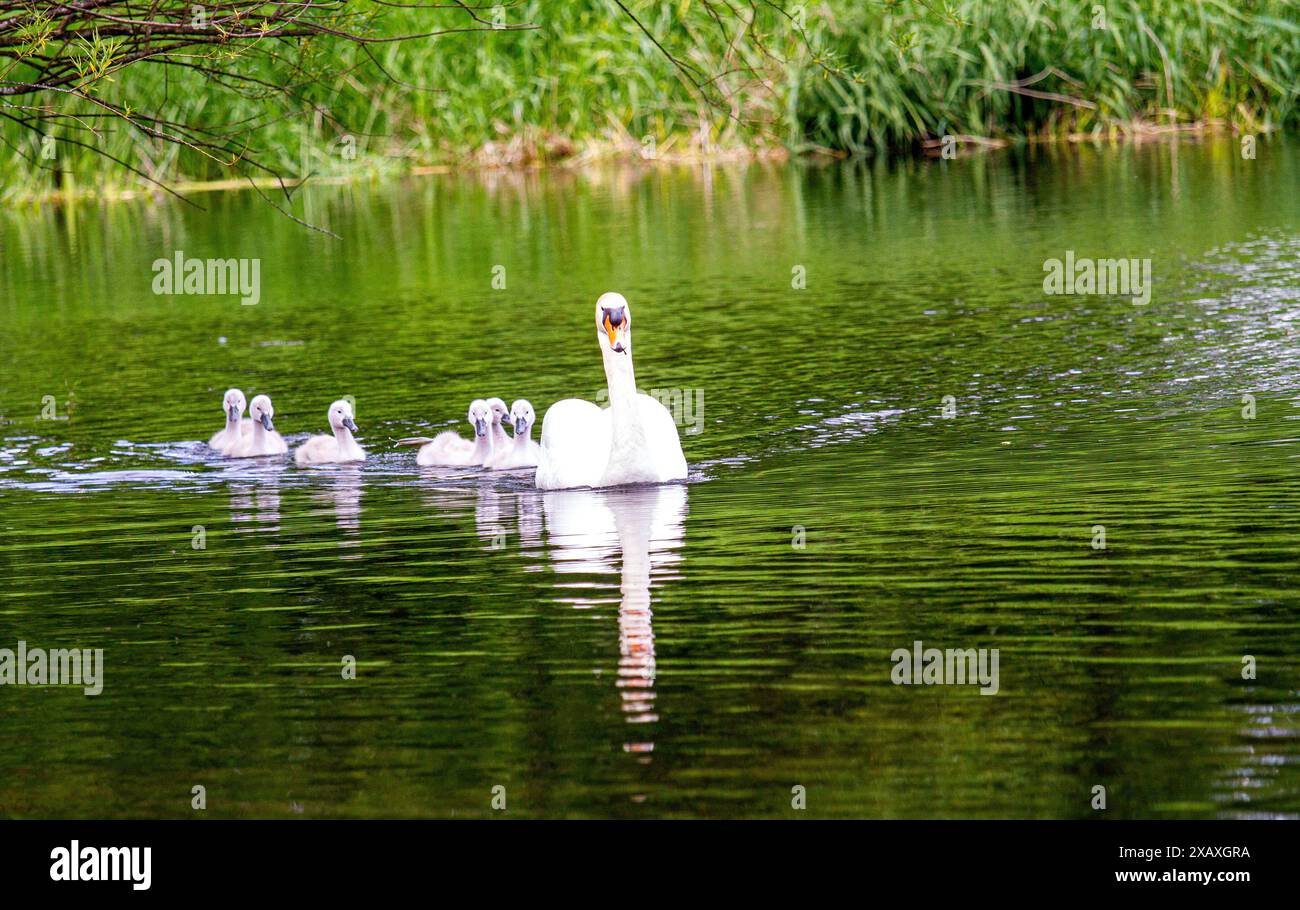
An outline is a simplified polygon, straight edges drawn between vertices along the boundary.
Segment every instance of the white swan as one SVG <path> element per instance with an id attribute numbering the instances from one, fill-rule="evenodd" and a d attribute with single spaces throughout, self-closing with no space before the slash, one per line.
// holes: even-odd
<path id="1" fill-rule="evenodd" d="M 404 443 L 423 443 L 417 455 L 417 464 L 421 466 L 475 466 L 484 464 L 491 456 L 493 449 L 490 428 L 493 413 L 487 402 L 476 398 L 469 406 L 467 419 L 475 431 L 475 439 L 472 443 L 451 430 L 443 431 L 431 440 L 423 437 L 417 437 L 398 441 Z"/>
<path id="2" fill-rule="evenodd" d="M 529 401 L 521 399 L 514 402 L 510 411 L 510 420 L 514 429 L 514 438 L 499 450 L 495 449 L 486 466 L 496 470 L 509 470 L 537 466 L 541 447 L 531 439 L 531 430 L 536 419 L 534 410 Z"/>
<path id="3" fill-rule="evenodd" d="M 535 483 L 539 489 L 559 489 L 584 486 L 601 487 L 638 483 L 655 483 L 684 479 L 688 471 L 673 416 L 659 401 L 637 392 L 632 360 L 630 307 L 621 294 L 610 292 L 601 296 L 596 305 L 597 336 L 606 374 L 610 405 L 606 410 L 581 399 L 565 399 L 551 406 L 545 415 L 541 437 L 541 449 Z"/>
<path id="4" fill-rule="evenodd" d="M 255 457 L 285 454 L 289 449 L 281 435 L 275 431 L 273 423 L 274 409 L 269 396 L 261 393 L 252 399 L 250 410 L 253 426 L 251 434 L 241 437 L 227 453 L 233 457 Z"/>
<path id="5" fill-rule="evenodd" d="M 317 464 L 359 461 L 365 460 L 366 454 L 352 436 L 357 430 L 351 405 L 347 400 L 339 400 L 331 403 L 327 415 L 334 436 L 318 435 L 310 438 L 295 450 L 295 463 L 301 466 Z"/>
<path id="6" fill-rule="evenodd" d="M 486 403 L 492 414 L 490 432 L 492 439 L 493 456 L 495 457 L 506 450 L 510 442 L 510 438 L 503 428 L 502 423 L 509 414 L 509 410 L 503 399 L 494 397 L 487 399 Z"/>
<path id="7" fill-rule="evenodd" d="M 228 454 L 232 447 L 239 442 L 243 435 L 252 435 L 252 421 L 246 418 L 240 419 L 246 407 L 246 400 L 243 392 L 236 387 L 227 390 L 223 398 L 223 410 L 226 415 L 226 423 L 224 428 L 212 436 L 208 446 L 222 454 Z"/>

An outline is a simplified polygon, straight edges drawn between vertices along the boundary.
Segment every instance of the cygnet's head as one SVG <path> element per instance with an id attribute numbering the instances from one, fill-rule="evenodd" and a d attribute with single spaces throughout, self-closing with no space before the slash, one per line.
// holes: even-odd
<path id="1" fill-rule="evenodd" d="M 492 415 L 492 423 L 499 426 L 507 415 L 509 411 L 505 402 L 500 398 L 493 397 L 486 400 L 486 403 L 490 410 Z"/>
<path id="2" fill-rule="evenodd" d="M 352 432 L 357 432 L 357 427 L 353 418 L 353 410 L 350 402 L 345 399 L 341 399 L 332 403 L 328 411 L 328 418 L 331 427 L 336 430 L 345 428 Z"/>
<path id="3" fill-rule="evenodd" d="M 529 401 L 522 399 L 515 401 L 511 407 L 510 418 L 516 436 L 526 435 L 535 422 L 535 412 Z"/>
<path id="4" fill-rule="evenodd" d="M 274 427 L 272 419 L 274 415 L 274 410 L 270 397 L 264 394 L 259 394 L 252 399 L 250 406 L 250 416 L 256 422 L 260 422 L 266 431 L 273 431 Z"/>
<path id="5" fill-rule="evenodd" d="M 469 422 L 474 429 L 477 437 L 484 437 L 488 432 L 489 426 L 493 421 L 493 412 L 487 401 L 480 399 L 475 399 L 470 405 L 467 416 Z"/>
<path id="6" fill-rule="evenodd" d="M 244 393 L 240 390 L 236 388 L 231 388 L 226 391 L 223 400 L 223 408 L 228 419 L 232 421 L 238 421 L 246 408 L 246 399 Z"/>
<path id="7" fill-rule="evenodd" d="M 596 320 L 598 331 L 598 338 L 602 347 L 616 354 L 630 354 L 630 308 L 625 298 L 617 292 L 608 292 L 600 296 L 596 304 Z"/>

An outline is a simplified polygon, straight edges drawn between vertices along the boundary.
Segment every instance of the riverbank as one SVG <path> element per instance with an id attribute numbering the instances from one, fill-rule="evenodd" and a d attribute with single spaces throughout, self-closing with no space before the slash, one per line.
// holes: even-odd
<path id="1" fill-rule="evenodd" d="M 696 4 L 639 3 L 635 20 L 596 0 L 577 0 L 552 9 L 530 1 L 505 10 L 509 23 L 534 23 L 535 29 L 445 34 L 433 42 L 389 44 L 376 65 L 301 88 L 301 111 L 260 125 L 245 157 L 222 161 L 183 146 L 141 139 L 131 127 L 105 129 L 93 149 L 64 143 L 58 130 L 45 137 L 1 121 L 0 139 L 29 158 L 0 175 L 0 193 L 11 199 L 151 192 L 150 179 L 175 187 L 244 182 L 243 173 L 321 181 L 460 169 L 574 167 L 607 161 L 681 163 L 815 155 L 860 156 L 942 154 L 946 136 L 952 151 L 1047 141 L 1142 140 L 1167 133 L 1227 130 L 1256 135 L 1300 126 L 1294 65 L 1300 58 L 1300 9 L 1285 0 L 1262 0 L 1248 12 L 1205 0 L 1140 0 L 1089 6 L 1061 0 L 1016 0 L 996 5 L 965 0 L 936 7 L 913 1 L 861 5 L 845 0 L 762 10 L 722 31 Z M 258 103 L 182 70 L 161 87 L 128 67 L 103 92 L 137 112 L 160 108 L 177 122 L 247 122 L 265 114 Z M 392 35 L 415 31 L 434 13 L 393 9 L 375 26 Z M 75 103 L 62 97 L 49 102 L 53 110 Z M 340 47 L 340 65 L 356 62 Z M 136 176 L 105 154 L 140 170 Z"/>
<path id="2" fill-rule="evenodd" d="M 169 191 L 187 197 L 215 192 L 250 190 L 272 193 L 307 185 L 347 185 L 458 173 L 486 177 L 496 174 L 520 174 L 542 171 L 578 172 L 591 169 L 723 166 L 795 160 L 812 163 L 844 160 L 854 156 L 839 149 L 811 148 L 798 155 L 781 145 L 732 146 L 704 149 L 685 142 L 667 142 L 652 155 L 617 139 L 577 141 L 551 139 L 546 147 L 530 148 L 519 140 L 493 145 L 465 156 L 459 163 L 402 165 L 386 159 L 359 159 L 338 173 L 314 174 L 307 178 L 250 178 L 178 181 L 163 188 L 140 181 L 130 184 L 120 181 L 86 185 L 75 181 L 63 187 L 25 193 L 10 192 L 3 199 L 11 206 L 51 204 L 93 200 L 116 201 L 167 196 Z M 924 140 L 906 154 L 913 158 L 956 158 L 1000 152 L 1018 147 L 1063 148 L 1080 145 L 1107 146 L 1177 140 L 1186 141 L 1210 140 L 1243 134 L 1225 121 L 1204 121 L 1182 125 L 1164 126 L 1142 123 L 1119 125 L 1103 130 L 1023 137 L 1012 139 L 962 135 L 952 136 L 950 145 L 942 138 Z"/>

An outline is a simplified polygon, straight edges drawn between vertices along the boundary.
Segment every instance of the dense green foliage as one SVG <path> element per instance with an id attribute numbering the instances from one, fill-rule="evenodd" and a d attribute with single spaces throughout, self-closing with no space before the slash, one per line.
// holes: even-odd
<path id="1" fill-rule="evenodd" d="M 366 47 L 322 37 L 301 41 L 253 64 L 257 75 L 275 86 L 302 79 L 293 99 L 246 83 L 243 94 L 186 67 L 133 64 L 114 72 L 97 89 L 100 96 L 136 111 L 159 111 L 172 120 L 216 126 L 261 122 L 254 146 L 263 162 L 285 175 L 330 174 L 466 161 L 518 164 L 569 156 L 584 149 L 639 154 L 651 136 L 660 155 L 782 144 L 799 151 L 815 146 L 856 153 L 907 148 L 942 134 L 1013 137 L 1219 120 L 1255 132 L 1295 123 L 1300 20 L 1295 0 L 1123 0 L 1102 5 L 1066 0 L 928 3 L 911 0 L 859 0 L 726 6 L 694 0 L 540 2 L 528 0 L 492 12 L 507 24 L 536 24 L 532 30 L 474 31 Z M 97 146 L 163 180 L 234 176 L 222 161 L 147 137 L 122 123 L 104 125 Z M 7 182 L 27 192 L 76 175 L 98 181 L 105 173 L 136 179 L 88 149 L 61 145 L 55 176 L 14 154 Z M 395 35 L 464 25 L 464 10 L 382 8 L 361 26 L 371 35 Z M 0 140 L 39 160 L 40 134 L 0 121 Z M 59 110 L 86 109 L 81 100 L 60 96 L 37 100 Z M 112 58 L 111 48 L 85 49 L 87 64 Z"/>
<path id="2" fill-rule="evenodd" d="M 905 145 L 927 135 L 960 134 L 995 136 L 1102 131 L 1145 123 L 1164 125 L 1217 119 L 1251 131 L 1276 129 L 1295 122 L 1300 54 L 1300 20 L 1294 0 L 1125 0 L 1103 4 L 1056 0 L 1008 0 L 996 3 L 962 0 L 946 5 L 943 14 L 918 15 L 914 3 L 845 4 L 859 11 L 843 16 L 826 45 L 855 78 L 812 78 L 800 93 L 793 137 L 860 153 L 874 147 Z M 1025 90 L 1055 97 L 1032 97 Z"/>

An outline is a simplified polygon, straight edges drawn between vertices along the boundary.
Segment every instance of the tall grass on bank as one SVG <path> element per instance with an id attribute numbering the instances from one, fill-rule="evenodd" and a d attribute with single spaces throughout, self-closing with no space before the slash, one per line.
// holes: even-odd
<path id="1" fill-rule="evenodd" d="M 1294 0 L 1118 0 L 1091 3 L 1072 0 L 1005 0 L 995 3 L 959 0 L 942 4 L 888 3 L 824 5 L 825 21 L 814 27 L 830 73 L 807 67 L 799 69 L 788 122 L 790 144 L 810 143 L 857 153 L 910 146 L 926 136 L 963 135 L 990 137 L 1081 134 L 1218 122 L 1256 133 L 1296 124 L 1300 57 L 1300 8 Z"/>
<path id="2" fill-rule="evenodd" d="M 537 24 L 537 30 L 467 33 L 375 46 L 376 67 L 356 47 L 319 41 L 297 51 L 303 58 L 330 57 L 338 78 L 304 88 L 296 106 L 269 91 L 246 98 L 180 67 L 163 74 L 131 66 L 103 89 L 132 110 L 161 110 L 173 119 L 215 125 L 257 120 L 260 158 L 287 177 L 368 174 L 435 164 L 531 164 L 612 152 L 666 156 L 784 146 L 797 152 L 816 147 L 855 154 L 904 149 L 943 135 L 994 137 L 1080 134 L 1216 121 L 1253 132 L 1297 124 L 1300 9 L 1294 0 L 998 0 L 822 0 L 743 3 L 697 0 L 524 0 L 499 7 L 506 22 Z M 89 150 L 59 144 L 56 172 L 37 170 L 1 147 L 0 184 L 20 194 L 106 183 L 135 185 L 137 179 Z M 229 178 L 231 170 L 189 149 L 144 139 L 120 123 L 106 130 L 98 146 L 164 182 Z M 410 33 L 452 24 L 457 11 L 393 9 L 374 19 L 382 34 Z M 40 138 L 5 121 L 0 138 L 40 157 Z M 269 62 L 259 76 L 280 84 L 294 76 Z M 316 62 L 293 59 L 291 48 L 278 66 Z M 57 97 L 39 99 L 55 107 L 74 103 Z M 702 98 L 697 82 L 707 82 L 711 97 Z"/>

